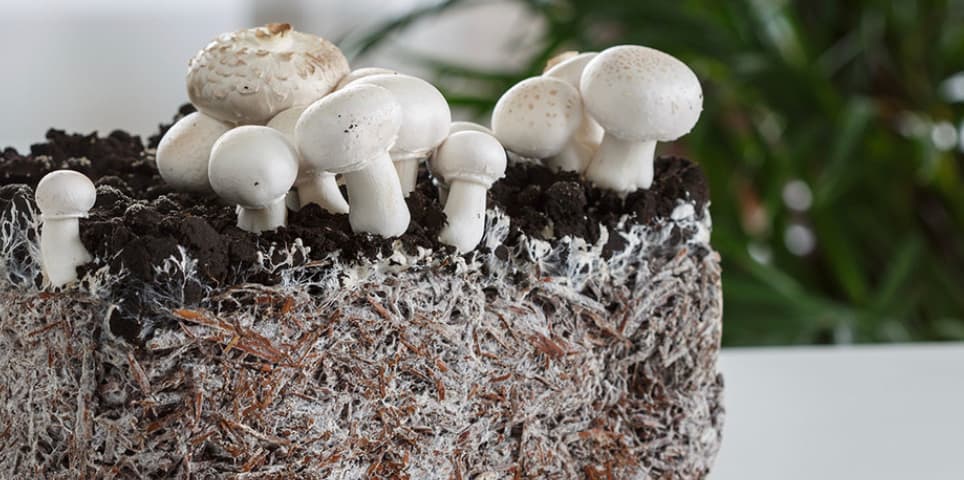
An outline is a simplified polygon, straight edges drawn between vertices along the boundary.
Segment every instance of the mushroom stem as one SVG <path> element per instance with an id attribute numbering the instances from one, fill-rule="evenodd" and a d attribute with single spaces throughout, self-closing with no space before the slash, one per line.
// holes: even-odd
<path id="1" fill-rule="evenodd" d="M 392 152 L 391 157 L 399 179 L 402 192 L 405 198 L 416 189 L 417 178 L 419 165 L 426 155 L 414 154 L 404 154 Z"/>
<path id="2" fill-rule="evenodd" d="M 375 157 L 362 169 L 344 173 L 343 177 L 347 186 L 350 206 L 349 221 L 353 231 L 370 233 L 386 237 L 398 237 L 406 231 L 410 221 L 410 213 L 407 207 L 396 170 L 392 165 L 392 159 L 386 152 Z"/>
<path id="3" fill-rule="evenodd" d="M 624 140 L 608 132 L 604 136 L 599 148 L 586 169 L 585 177 L 597 186 L 601 188 L 627 193 L 636 190 L 638 186 L 647 190 L 653 181 L 653 158 L 657 141 L 642 141 Z"/>
<path id="4" fill-rule="evenodd" d="M 459 180 L 455 180 L 450 184 L 444 211 L 447 218 L 447 224 L 440 233 L 439 239 L 442 243 L 453 246 L 461 253 L 473 250 L 481 240 L 484 232 L 484 224 L 487 190 L 486 186 L 475 182 Z"/>
<path id="5" fill-rule="evenodd" d="M 301 207 L 314 203 L 319 205 L 326 210 L 332 213 L 339 214 L 349 213 L 349 206 L 342 195 L 337 183 L 335 175 L 327 172 L 321 172 L 308 174 L 299 180 L 296 186 Z"/>
<path id="6" fill-rule="evenodd" d="M 287 221 L 287 216 L 286 195 L 283 195 L 266 207 L 262 208 L 258 208 L 242 207 L 238 213 L 238 219 L 237 226 L 243 230 L 255 233 L 275 230 L 286 225 Z"/>
<path id="7" fill-rule="evenodd" d="M 40 245 L 43 271 L 51 284 L 56 287 L 62 286 L 77 279 L 76 268 L 92 259 L 91 255 L 86 249 L 80 239 L 79 232 L 79 222 L 77 218 L 60 218 L 58 219 L 45 219 L 41 228 Z"/>
<path id="8" fill-rule="evenodd" d="M 548 160 L 547 165 L 557 170 L 583 173 L 588 166 L 604 135 L 604 129 L 584 110 L 580 126 L 569 140 L 563 150 L 556 156 Z"/>

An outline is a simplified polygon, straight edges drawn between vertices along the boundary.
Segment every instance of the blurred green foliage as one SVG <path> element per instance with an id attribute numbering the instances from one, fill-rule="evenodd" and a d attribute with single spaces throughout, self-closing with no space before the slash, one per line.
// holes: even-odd
<path id="1" fill-rule="evenodd" d="M 704 83 L 705 111 L 696 129 L 674 145 L 662 145 L 699 161 L 712 181 L 713 242 L 724 258 L 725 338 L 726 345 L 964 340 L 964 156 L 959 136 L 964 133 L 964 98 L 953 98 L 950 77 L 964 71 L 964 0 L 727 0 L 609 1 L 587 0 L 516 0 L 540 18 L 545 28 L 527 67 L 516 71 L 488 71 L 421 58 L 437 71 L 437 80 L 453 104 L 473 110 L 483 118 L 502 92 L 523 78 L 539 74 L 548 58 L 564 50 L 597 51 L 616 44 L 641 44 L 668 52 L 688 63 Z M 358 51 L 370 49 L 421 19 L 474 4 L 466 0 L 447 0 L 395 20 L 362 39 Z M 813 233 L 813 248 L 807 251 L 806 233 Z"/>

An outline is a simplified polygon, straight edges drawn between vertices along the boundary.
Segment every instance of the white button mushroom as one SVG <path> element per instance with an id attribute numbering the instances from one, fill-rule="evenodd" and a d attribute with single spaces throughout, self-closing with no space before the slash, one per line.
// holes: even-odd
<path id="1" fill-rule="evenodd" d="M 339 190 L 335 175 L 329 172 L 316 170 L 301 160 L 299 168 L 299 174 L 295 184 L 298 194 L 299 208 L 314 202 L 331 213 L 344 214 L 349 212 L 349 206 Z M 292 107 L 278 114 L 268 122 L 267 126 L 275 129 L 282 133 L 293 146 L 297 144 L 294 135 L 295 126 L 299 118 L 307 107 Z"/>
<path id="2" fill-rule="evenodd" d="M 549 166 L 559 170 L 582 173 L 585 169 L 602 140 L 604 133 L 603 128 L 590 116 L 588 111 L 584 108 L 580 125 L 569 141 L 565 149 L 547 162 Z M 580 89 L 580 79 L 586 65 L 597 56 L 598 52 L 587 52 L 581 53 L 567 52 L 551 60 L 543 75 L 565 81 L 578 90 Z"/>
<path id="3" fill-rule="evenodd" d="M 649 189 L 653 179 L 653 157 L 657 141 L 672 141 L 689 132 L 697 122 L 702 109 L 702 90 L 697 77 L 685 64 L 670 55 L 651 48 L 627 45 L 608 48 L 587 64 L 581 79 L 581 91 L 586 107 L 605 130 L 605 136 L 585 173 L 586 178 L 600 187 L 621 192 L 628 192 L 640 188 Z"/>
<path id="4" fill-rule="evenodd" d="M 412 76 L 397 74 L 368 75 L 351 83 L 376 85 L 386 89 L 393 94 L 401 107 L 402 121 L 398 136 L 390 151 L 390 155 L 397 171 L 404 195 L 408 196 L 415 188 L 420 163 L 429 157 L 432 153 L 446 138 L 451 120 L 451 113 L 447 102 L 441 92 L 428 82 Z"/>
<path id="5" fill-rule="evenodd" d="M 272 128 L 261 126 L 243 126 L 232 129 L 219 138 L 213 147 L 209 164 L 209 176 L 213 190 L 225 200 L 239 206 L 237 227 L 255 233 L 273 230 L 286 225 L 287 219 L 286 194 L 291 188 L 298 174 L 298 153 L 283 134 Z"/>
<path id="6" fill-rule="evenodd" d="M 386 74 L 400 74 L 397 71 L 385 68 L 377 67 L 364 67 L 353 70 L 343 77 L 336 86 L 335 90 L 339 90 L 358 79 L 373 75 Z"/>
<path id="7" fill-rule="evenodd" d="M 481 240 L 484 230 L 487 191 L 494 181 L 504 176 L 507 162 L 505 150 L 495 137 L 482 132 L 467 130 L 453 134 L 441 145 L 433 159 L 433 169 L 449 183 L 449 193 L 444 208 L 447 219 L 447 224 L 440 233 L 439 241 L 445 244 L 454 246 L 460 254 L 473 250 Z"/>
<path id="8" fill-rule="evenodd" d="M 325 97 L 309 106 L 301 116 L 295 128 L 295 137 L 304 162 L 316 169 L 342 174 L 347 188 L 350 206 L 349 219 L 353 231 L 370 233 L 386 237 L 400 236 L 408 229 L 410 213 L 404 199 L 398 176 L 388 152 L 400 129 L 402 118 L 401 107 L 391 92 L 375 85 L 354 83 Z"/>
<path id="9" fill-rule="evenodd" d="M 263 124 L 279 112 L 293 106 L 306 105 L 320 98 L 332 90 L 341 78 L 349 72 L 348 61 L 335 45 L 320 37 L 295 31 L 287 24 L 274 23 L 264 26 L 221 35 L 202 50 L 190 61 L 187 79 L 189 100 L 202 112 L 214 118 L 233 124 Z"/>
<path id="10" fill-rule="evenodd" d="M 179 120 L 165 133 L 156 150 L 156 163 L 159 172 L 164 181 L 176 189 L 181 191 L 212 192 L 208 176 L 208 163 L 212 146 L 219 137 L 232 128 L 232 126 L 198 112 L 194 112 Z"/>
<path id="11" fill-rule="evenodd" d="M 450 124 L 448 136 L 463 131 L 474 131 L 484 133 L 494 137 L 493 132 L 489 128 L 474 122 L 462 121 L 455 121 Z M 434 184 L 438 190 L 439 196 L 439 201 L 442 205 L 446 203 L 449 187 L 445 180 L 433 169 L 434 161 L 430 159 L 427 165 Z"/>
<path id="12" fill-rule="evenodd" d="M 522 81 L 505 92 L 496 104 L 492 117 L 492 128 L 497 139 L 511 152 L 523 157 L 545 159 L 556 156 L 563 151 L 582 119 L 582 105 L 578 90 L 563 80 L 549 77 L 534 77 Z"/>
<path id="13" fill-rule="evenodd" d="M 77 279 L 76 268 L 91 260 L 91 256 L 82 243 L 79 234 L 79 218 L 86 217 L 96 201 L 96 188 L 86 176 L 76 171 L 60 170 L 49 173 L 43 177 L 36 188 L 35 197 L 43 221 L 40 238 L 42 268 L 47 281 L 54 287 L 62 286 Z"/>

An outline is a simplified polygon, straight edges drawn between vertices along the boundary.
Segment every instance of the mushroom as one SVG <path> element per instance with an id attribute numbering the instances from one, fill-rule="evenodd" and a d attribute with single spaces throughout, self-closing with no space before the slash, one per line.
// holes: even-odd
<path id="1" fill-rule="evenodd" d="M 442 94 L 431 84 L 421 79 L 411 76 L 399 74 L 369 75 L 356 80 L 351 84 L 367 84 L 376 85 L 386 89 L 394 95 L 401 108 L 402 115 L 401 126 L 396 140 L 389 153 L 398 173 L 403 195 L 408 196 L 415 188 L 420 162 L 428 158 L 447 136 L 451 118 L 451 113 L 447 102 Z"/>
<path id="2" fill-rule="evenodd" d="M 43 272 L 48 282 L 55 287 L 62 286 L 77 279 L 76 268 L 91 260 L 91 256 L 82 243 L 79 234 L 79 218 L 86 217 L 96 201 L 96 188 L 86 176 L 78 172 L 69 170 L 58 170 L 45 175 L 38 184 L 34 197 L 41 214 L 42 224 L 40 237 L 41 259 Z"/>
<path id="3" fill-rule="evenodd" d="M 556 156 L 565 149 L 570 138 L 579 126 L 582 118 L 582 105 L 578 90 L 563 80 L 549 77 L 533 77 L 522 81 L 505 92 L 495 105 L 492 117 L 492 128 L 497 139 L 511 152 L 523 157 L 545 159 Z"/>
<path id="4" fill-rule="evenodd" d="M 225 200 L 238 206 L 238 228 L 255 233 L 273 230 L 286 225 L 287 219 L 286 194 L 291 188 L 298 174 L 298 153 L 281 132 L 265 126 L 241 126 L 230 130 L 217 140 L 212 149 L 209 165 L 209 176 L 213 190 Z"/>
<path id="5" fill-rule="evenodd" d="M 207 192 L 212 191 L 208 176 L 208 163 L 212 146 L 219 137 L 232 128 L 230 125 L 199 112 L 193 112 L 178 121 L 168 129 L 158 145 L 155 156 L 157 168 L 163 180 L 177 190 L 184 191 Z"/>
<path id="6" fill-rule="evenodd" d="M 653 157 L 657 141 L 672 141 L 689 132 L 695 125 L 700 115 L 703 97 L 699 80 L 685 64 L 668 54 L 647 47 L 624 45 L 610 48 L 602 52 L 587 64 L 581 78 L 581 93 L 587 109 L 606 131 L 603 140 L 586 171 L 584 176 L 599 187 L 622 192 L 629 192 L 641 187 L 648 190 L 653 180 Z"/>
<path id="7" fill-rule="evenodd" d="M 474 122 L 462 121 L 455 121 L 450 124 L 449 131 L 449 135 L 463 131 L 474 131 L 484 133 L 494 137 L 493 132 L 489 128 Z M 438 190 L 439 198 L 439 202 L 443 204 L 446 203 L 449 187 L 445 180 L 433 169 L 434 162 L 430 159 L 427 163 L 428 169 L 431 175 L 433 183 Z"/>
<path id="8" fill-rule="evenodd" d="M 457 252 L 464 253 L 473 250 L 481 240 L 484 230 L 487 191 L 496 180 L 504 176 L 507 162 L 505 150 L 496 138 L 483 132 L 466 130 L 453 134 L 441 145 L 433 158 L 433 168 L 449 184 L 449 192 L 444 208 L 447 219 L 447 223 L 440 233 L 439 242 L 456 247 Z"/>
<path id="9" fill-rule="evenodd" d="M 303 207 L 311 203 L 316 203 L 329 212 L 339 214 L 345 214 L 349 212 L 349 206 L 338 187 L 335 175 L 329 172 L 314 169 L 301 160 L 299 167 L 299 174 L 294 184 L 297 190 L 299 207 Z M 276 129 L 284 135 L 291 145 L 297 145 L 294 135 L 295 126 L 299 118 L 307 107 L 293 107 L 279 113 L 268 122 L 267 126 Z"/>
<path id="10" fill-rule="evenodd" d="M 408 229 L 410 213 L 404 199 L 398 176 L 388 152 L 398 134 L 402 120 L 402 107 L 391 92 L 379 86 L 361 83 L 353 83 L 311 104 L 301 116 L 295 127 L 295 138 L 304 163 L 316 169 L 341 174 L 347 187 L 350 207 L 349 221 L 353 231 L 370 233 L 386 237 L 400 236 Z"/>
<path id="11" fill-rule="evenodd" d="M 549 166 L 559 170 L 576 172 L 581 173 L 586 169 L 593 154 L 601 142 L 604 134 L 602 127 L 590 116 L 588 111 L 584 108 L 580 125 L 569 141 L 565 149 L 547 162 Z M 580 79 L 586 65 L 597 56 L 597 52 L 566 52 L 551 59 L 543 75 L 565 81 L 578 90 L 580 89 Z"/>
<path id="12" fill-rule="evenodd" d="M 320 37 L 292 30 L 289 24 L 273 23 L 265 26 L 223 34 L 200 51 L 189 63 L 187 82 L 189 99 L 200 111 L 214 118 L 233 124 L 263 124 L 278 113 L 293 106 L 306 105 L 329 93 L 349 70 L 347 59 L 335 45 Z"/>
<path id="13" fill-rule="evenodd" d="M 354 81 L 369 76 L 383 74 L 399 74 L 399 72 L 390 69 L 379 67 L 363 67 L 351 71 L 341 79 L 335 88 L 335 90 L 339 90 Z"/>

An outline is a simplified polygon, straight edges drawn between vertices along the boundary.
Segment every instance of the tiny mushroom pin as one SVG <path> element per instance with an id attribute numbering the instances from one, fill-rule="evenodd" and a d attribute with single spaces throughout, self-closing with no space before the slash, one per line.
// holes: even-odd
<path id="1" fill-rule="evenodd" d="M 62 286 L 77 279 L 76 268 L 91 260 L 91 256 L 82 243 L 79 234 L 79 218 L 86 217 L 96 201 L 96 188 L 86 176 L 76 171 L 58 170 L 45 175 L 38 184 L 35 194 L 36 203 L 41 212 L 42 224 L 40 240 L 42 268 L 47 281 L 54 287 Z"/>
<path id="2" fill-rule="evenodd" d="M 380 67 L 362 67 L 351 71 L 340 80 L 335 89 L 339 90 L 356 80 L 369 76 L 383 74 L 400 74 L 397 71 Z"/>
<path id="3" fill-rule="evenodd" d="M 347 59 L 335 45 L 320 37 L 295 31 L 288 24 L 273 23 L 264 26 L 221 35 L 202 50 L 189 62 L 187 82 L 189 100 L 202 112 L 212 117 L 235 125 L 256 124 L 262 125 L 279 112 L 293 106 L 306 105 L 329 93 L 349 70 Z"/>
<path id="4" fill-rule="evenodd" d="M 492 118 L 492 128 L 497 139 L 511 152 L 524 157 L 539 159 L 547 159 L 560 154 L 566 147 L 575 130 L 579 127 L 582 117 L 582 104 L 578 90 L 563 80 L 549 77 L 532 77 L 515 85 L 503 94 L 494 107 Z"/>
<path id="5" fill-rule="evenodd" d="M 301 116 L 295 127 L 295 137 L 304 162 L 318 170 L 341 174 L 347 188 L 350 206 L 349 221 L 353 231 L 369 233 L 387 237 L 399 236 L 407 230 L 410 220 L 410 214 L 402 192 L 398 176 L 388 152 L 398 134 L 402 119 L 401 107 L 391 92 L 377 85 L 353 83 L 311 104 Z"/>
<path id="6" fill-rule="evenodd" d="M 228 131 L 214 144 L 209 165 L 209 176 L 213 190 L 225 200 L 238 206 L 238 228 L 256 233 L 273 230 L 286 225 L 287 219 L 286 194 L 291 188 L 298 174 L 298 153 L 283 134 L 272 128 L 261 126 L 241 126 Z"/>
<path id="7" fill-rule="evenodd" d="M 433 169 L 449 184 L 449 192 L 444 208 L 447 219 L 447 224 L 440 233 L 439 241 L 455 247 L 458 252 L 463 253 L 473 250 L 481 240 L 484 230 L 487 191 L 496 180 L 504 176 L 507 162 L 505 150 L 496 138 L 483 132 L 467 130 L 452 134 L 439 148 L 433 159 Z"/>
<path id="8" fill-rule="evenodd" d="M 178 121 L 165 133 L 157 147 L 155 158 L 158 170 L 163 180 L 177 190 L 183 191 L 210 192 L 211 188 L 208 176 L 208 165 L 211 149 L 218 138 L 233 127 L 230 125 L 199 112 L 193 112 Z"/>
<path id="9" fill-rule="evenodd" d="M 590 115 L 584 107 L 580 125 L 571 138 L 566 148 L 556 156 L 549 160 L 548 165 L 559 170 L 582 173 L 588 165 L 595 151 L 601 142 L 605 131 Z M 565 81 L 578 90 L 580 89 L 580 79 L 586 65 L 597 56 L 598 52 L 586 52 L 582 53 L 566 52 L 550 60 L 543 75 Z"/>
<path id="10" fill-rule="evenodd" d="M 640 188 L 649 189 L 653 180 L 653 158 L 657 141 L 672 141 L 686 134 L 694 127 L 701 113 L 703 97 L 699 81 L 690 68 L 676 58 L 657 50 L 640 46 L 623 45 L 606 49 L 588 63 L 582 75 L 580 88 L 586 108 L 605 130 L 603 141 L 586 170 L 585 177 L 599 187 L 621 192 L 629 192 Z"/>
<path id="11" fill-rule="evenodd" d="M 401 107 L 402 116 L 401 125 L 396 141 L 390 150 L 390 155 L 397 170 L 403 193 L 406 197 L 415 189 L 419 166 L 422 161 L 428 158 L 447 136 L 451 118 L 450 108 L 443 95 L 431 84 L 419 78 L 400 74 L 379 74 L 366 76 L 356 80 L 351 84 L 371 84 L 384 88 L 393 94 Z"/>
<path id="12" fill-rule="evenodd" d="M 294 185 L 298 191 L 299 207 L 303 207 L 311 203 L 315 203 L 331 213 L 345 214 L 349 212 L 349 206 L 338 187 L 336 177 L 333 173 L 315 169 L 302 160 L 299 167 L 299 173 Z M 279 113 L 268 122 L 267 126 L 276 129 L 284 135 L 292 145 L 297 145 L 294 135 L 295 126 L 301 115 L 307 107 L 293 107 Z"/>

